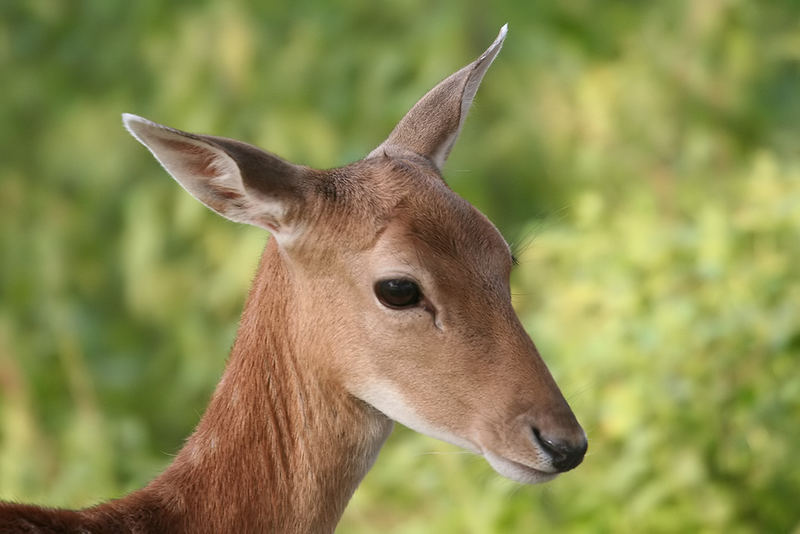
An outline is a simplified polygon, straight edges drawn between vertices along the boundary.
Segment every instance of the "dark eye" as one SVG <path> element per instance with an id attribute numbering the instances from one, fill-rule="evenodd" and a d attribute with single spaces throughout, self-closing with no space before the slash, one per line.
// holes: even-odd
<path id="1" fill-rule="evenodd" d="M 375 284 L 375 293 L 381 303 L 388 307 L 397 309 L 410 307 L 416 305 L 421 300 L 421 292 L 417 284 L 411 280 L 403 279 L 390 279 L 379 281 Z"/>

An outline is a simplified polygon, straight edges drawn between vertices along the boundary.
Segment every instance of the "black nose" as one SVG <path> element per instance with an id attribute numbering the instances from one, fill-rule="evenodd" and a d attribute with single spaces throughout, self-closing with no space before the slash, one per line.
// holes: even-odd
<path id="1" fill-rule="evenodd" d="M 571 442 L 566 440 L 554 439 L 541 434 L 537 428 L 533 428 L 533 432 L 536 440 L 540 447 L 551 456 L 552 465 L 560 472 L 571 470 L 581 463 L 589 445 L 584 437 L 577 441 Z"/>

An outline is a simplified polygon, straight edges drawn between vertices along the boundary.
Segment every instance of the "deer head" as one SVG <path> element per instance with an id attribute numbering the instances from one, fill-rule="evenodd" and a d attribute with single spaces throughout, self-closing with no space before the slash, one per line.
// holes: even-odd
<path id="1" fill-rule="evenodd" d="M 289 276 L 286 287 L 267 289 L 286 292 L 290 313 L 284 328 L 306 371 L 408 427 L 483 455 L 500 474 L 525 483 L 541 482 L 580 464 L 587 446 L 586 437 L 512 307 L 509 286 L 512 257 L 506 241 L 488 219 L 448 187 L 440 172 L 461 128 L 481 80 L 500 49 L 506 34 L 505 25 L 494 43 L 478 59 L 445 79 L 419 100 L 385 140 L 364 159 L 339 169 L 317 170 L 289 163 L 274 155 L 238 141 L 183 132 L 131 115 L 124 115 L 125 125 L 151 152 L 180 185 L 208 207 L 227 218 L 267 229 L 278 244 L 273 261 L 281 262 Z"/>

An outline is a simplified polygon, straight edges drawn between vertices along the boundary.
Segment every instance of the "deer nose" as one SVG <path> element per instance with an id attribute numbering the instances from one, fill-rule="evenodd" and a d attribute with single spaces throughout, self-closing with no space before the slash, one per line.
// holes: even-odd
<path id="1" fill-rule="evenodd" d="M 560 472 L 564 472 L 572 469 L 576 467 L 581 463 L 588 448 L 588 443 L 585 437 L 581 437 L 579 440 L 573 441 L 558 439 L 544 435 L 534 426 L 533 433 L 536 441 L 541 448 L 543 450 L 550 455 L 553 467 Z"/>

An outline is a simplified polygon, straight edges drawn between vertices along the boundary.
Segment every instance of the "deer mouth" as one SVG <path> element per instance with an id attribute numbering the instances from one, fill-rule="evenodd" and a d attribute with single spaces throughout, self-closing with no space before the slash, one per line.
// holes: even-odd
<path id="1" fill-rule="evenodd" d="M 523 484 L 536 484 L 546 482 L 556 477 L 560 473 L 553 471 L 545 471 L 507 458 L 488 451 L 484 451 L 483 455 L 494 470 L 501 475 L 507 478 Z"/>

